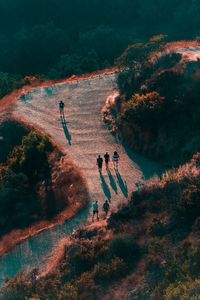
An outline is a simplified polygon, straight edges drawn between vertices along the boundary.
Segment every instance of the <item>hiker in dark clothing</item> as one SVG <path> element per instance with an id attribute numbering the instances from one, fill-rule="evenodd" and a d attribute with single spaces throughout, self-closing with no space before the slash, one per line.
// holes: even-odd
<path id="1" fill-rule="evenodd" d="M 100 174 L 102 172 L 103 160 L 100 155 L 99 155 L 97 159 L 97 164 Z"/>
<path id="2" fill-rule="evenodd" d="M 60 116 L 64 118 L 64 107 L 65 105 L 63 101 L 61 100 L 59 103 Z"/>
<path id="3" fill-rule="evenodd" d="M 108 211 L 109 213 L 110 206 L 108 202 L 108 200 L 106 200 L 103 205 L 103 210 L 105 213 L 107 218 Z"/>
<path id="4" fill-rule="evenodd" d="M 99 220 L 99 214 L 98 216 L 99 211 L 98 202 L 97 200 L 92 203 L 93 210 L 93 214 L 92 221 L 94 221 L 94 216 L 97 215 L 97 220 Z"/>
<path id="5" fill-rule="evenodd" d="M 106 152 L 106 154 L 104 156 L 106 167 L 107 171 L 109 168 L 109 166 L 110 156 L 108 152 Z"/>
<path id="6" fill-rule="evenodd" d="M 115 169 L 118 170 L 119 159 L 119 155 L 116 150 L 113 155 L 113 164 Z"/>

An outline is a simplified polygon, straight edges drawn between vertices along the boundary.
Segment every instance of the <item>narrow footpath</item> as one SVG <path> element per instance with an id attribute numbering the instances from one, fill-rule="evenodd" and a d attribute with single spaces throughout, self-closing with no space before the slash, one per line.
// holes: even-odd
<path id="1" fill-rule="evenodd" d="M 49 86 L 36 88 L 18 101 L 14 108 L 13 116 L 26 122 L 36 127 L 49 134 L 55 142 L 69 158 L 71 158 L 82 171 L 87 181 L 88 187 L 90 194 L 90 201 L 95 200 L 99 201 L 100 210 L 105 199 L 108 199 L 112 210 L 116 209 L 120 203 L 128 201 L 128 197 L 134 189 L 137 182 L 144 178 L 149 179 L 157 174 L 161 174 L 162 168 L 157 164 L 137 155 L 126 149 L 110 134 L 101 117 L 101 111 L 108 96 L 116 90 L 116 75 L 114 74 L 92 76 L 81 80 L 74 80 L 70 82 L 63 82 L 54 84 L 49 84 Z M 7 276 L 13 277 L 20 271 L 31 268 L 39 268 L 47 263 L 64 237 L 69 234 L 79 226 L 91 221 L 90 208 L 87 208 L 73 219 L 63 225 L 47 230 L 17 246 L 15 249 L 0 259 L 0 278 Z M 112 155 L 115 150 L 119 152 L 120 158 L 119 171 L 117 174 L 112 165 L 109 172 L 106 171 L 104 165 L 102 176 L 100 176 L 96 164 L 96 159 L 99 154 L 103 156 L 106 150 Z M 65 104 L 65 119 L 61 121 L 59 113 L 59 102 L 61 99 Z"/>

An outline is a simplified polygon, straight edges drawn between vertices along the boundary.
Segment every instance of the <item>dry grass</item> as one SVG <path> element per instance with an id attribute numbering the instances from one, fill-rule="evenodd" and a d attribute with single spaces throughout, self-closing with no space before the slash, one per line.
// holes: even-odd
<path id="1" fill-rule="evenodd" d="M 58 268 L 57 268 L 60 263 L 65 255 L 66 252 L 68 248 L 72 245 L 73 241 L 69 238 L 66 238 L 62 239 L 59 245 L 56 249 L 56 252 L 53 258 L 50 262 L 46 268 L 45 266 L 45 271 L 44 271 L 39 275 L 39 279 L 40 278 L 47 276 L 56 270 L 58 273 Z"/>
<path id="2" fill-rule="evenodd" d="M 104 295 L 100 298 L 103 300 L 110 300 L 110 299 L 114 300 L 125 299 L 125 298 L 130 291 L 132 290 L 142 282 L 144 281 L 144 276 L 140 270 L 144 264 L 144 263 L 142 260 L 138 265 L 137 269 L 133 274 L 129 275 L 116 284 L 113 284 L 106 293 L 106 295 Z"/>
<path id="3" fill-rule="evenodd" d="M 121 103 L 121 99 L 118 91 L 117 91 L 112 94 L 106 99 L 106 103 L 102 110 L 102 118 L 103 120 L 107 125 L 111 133 L 115 134 L 117 131 L 117 118 L 118 114 L 120 111 Z"/>

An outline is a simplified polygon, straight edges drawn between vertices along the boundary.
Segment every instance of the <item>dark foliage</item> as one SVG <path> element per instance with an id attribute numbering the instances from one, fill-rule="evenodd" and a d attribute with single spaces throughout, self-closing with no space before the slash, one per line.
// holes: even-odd
<path id="1" fill-rule="evenodd" d="M 21 76 L 13 75 L 8 73 L 2 72 L 0 72 L 0 99 L 6 95 L 7 94 L 20 87 L 21 83 Z"/>
<path id="2" fill-rule="evenodd" d="M 43 136 L 34 131 L 30 132 L 22 126 L 14 122 L 9 123 L 3 123 L 0 129 L 3 135 L 8 134 L 9 129 L 11 131 L 9 137 L 5 135 L 6 144 L 4 156 L 1 158 L 4 163 L 0 164 L 0 234 L 1 236 L 9 232 L 13 229 L 19 228 L 23 228 L 39 220 L 43 217 L 48 217 L 48 215 L 45 216 L 45 212 L 39 200 L 37 193 L 37 184 L 44 178 L 48 178 L 50 169 L 48 161 L 48 157 L 54 148 L 47 136 Z M 6 161 L 5 160 L 6 153 L 8 157 Z"/>
<path id="3" fill-rule="evenodd" d="M 152 158 L 166 162 L 171 165 L 185 162 L 192 158 L 195 153 L 200 150 L 199 139 L 199 132 L 200 124 L 198 116 L 200 107 L 198 99 L 199 95 L 199 81 L 200 83 L 199 71 L 200 65 L 198 61 L 194 62 L 181 63 L 179 54 L 164 55 L 157 59 L 155 63 L 145 63 L 138 74 L 132 67 L 127 71 L 123 72 L 118 79 L 118 84 L 122 95 L 126 102 L 122 108 L 121 115 L 118 126 L 123 140 L 138 152 L 142 152 Z"/>
<path id="4" fill-rule="evenodd" d="M 111 257 L 115 258 L 116 257 L 117 257 L 124 260 L 126 262 L 133 265 L 135 261 L 136 263 L 141 255 L 141 250 L 134 238 L 133 236 L 129 235 L 127 236 L 118 236 L 113 239 L 112 240 L 109 246 L 109 250 Z"/>
<path id="5" fill-rule="evenodd" d="M 22 142 L 22 138 L 28 133 L 28 131 L 25 127 L 14 121 L 8 121 L 10 122 L 5 122 L 0 125 L 0 134 L 1 138 L 0 143 L 0 149 L 4 149 L 0 152 L 0 163 L 4 163 L 6 162 L 7 158 L 15 146 L 19 146 Z"/>
<path id="6" fill-rule="evenodd" d="M 47 2 L 44 0 L 29 1 L 21 0 L 16 3 L 12 1 L 0 0 L 0 24 L 1 28 L 0 37 L 0 71 L 24 75 L 31 74 L 48 74 L 52 77 L 60 77 L 79 72 L 88 72 L 97 68 L 102 68 L 112 63 L 129 44 L 146 39 L 153 35 L 162 33 L 168 35 L 172 39 L 192 39 L 199 35 L 200 30 L 199 23 L 200 8 L 196 0 L 189 4 L 187 0 L 181 1 L 164 0 L 155 4 L 153 0 L 147 1 L 131 0 L 120 0 L 116 1 L 110 0 L 90 0 L 85 3 L 79 0 L 71 1 L 72 2 L 61 0 L 57 1 L 53 0 Z M 96 58 L 90 59 L 90 63 L 81 63 L 82 58 L 86 56 L 90 56 L 90 52 L 94 52 Z M 62 56 L 65 57 L 64 61 L 68 65 L 64 71 L 60 69 L 63 64 L 63 60 Z"/>

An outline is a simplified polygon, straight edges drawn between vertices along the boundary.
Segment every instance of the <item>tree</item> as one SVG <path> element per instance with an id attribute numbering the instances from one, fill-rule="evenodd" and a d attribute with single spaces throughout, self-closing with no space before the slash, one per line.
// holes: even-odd
<path id="1" fill-rule="evenodd" d="M 31 183 L 35 183 L 41 176 L 43 174 L 47 174 L 48 170 L 49 172 L 48 157 L 49 154 L 54 148 L 47 135 L 42 135 L 35 131 L 31 131 L 28 135 L 23 138 L 22 142 L 22 146 L 16 147 L 11 154 L 8 160 L 8 164 L 9 168 L 15 172 L 22 172 L 27 175 Z"/>
<path id="2" fill-rule="evenodd" d="M 154 54 L 159 51 L 162 51 L 165 45 L 166 36 L 164 35 L 156 35 L 158 36 L 154 36 L 146 43 L 137 43 L 132 45 L 127 48 L 121 56 L 117 59 L 116 64 L 119 68 L 120 70 L 127 69 L 132 69 L 136 71 L 140 71 L 143 66 L 149 62 L 149 59 L 152 54 Z"/>

